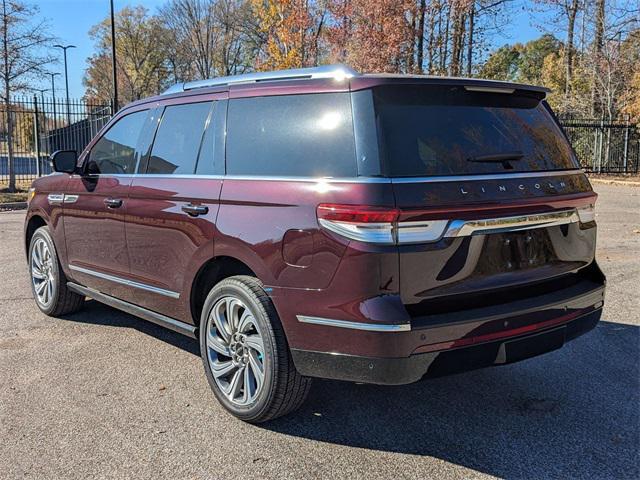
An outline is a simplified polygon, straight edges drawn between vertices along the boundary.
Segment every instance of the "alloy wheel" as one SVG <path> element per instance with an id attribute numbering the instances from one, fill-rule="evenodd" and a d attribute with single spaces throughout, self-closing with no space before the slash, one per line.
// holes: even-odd
<path id="1" fill-rule="evenodd" d="M 208 315 L 206 333 L 207 356 L 212 375 L 221 392 L 232 403 L 238 406 L 247 406 L 256 400 L 263 388 L 265 379 L 264 350 L 263 337 L 254 315 L 248 307 L 239 298 L 232 296 L 225 296 L 217 301 Z"/>
<path id="2" fill-rule="evenodd" d="M 35 294 L 39 303 L 45 307 L 49 306 L 53 299 L 55 276 L 53 263 L 54 261 L 51 251 L 46 241 L 42 238 L 37 238 L 32 246 L 31 261 L 31 276 Z"/>

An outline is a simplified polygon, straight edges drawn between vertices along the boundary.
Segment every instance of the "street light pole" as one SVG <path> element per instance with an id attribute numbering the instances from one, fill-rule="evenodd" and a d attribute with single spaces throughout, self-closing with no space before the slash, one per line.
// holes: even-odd
<path id="1" fill-rule="evenodd" d="M 44 96 L 44 92 L 48 91 L 49 89 L 47 88 L 43 88 L 45 89 L 34 89 L 34 91 L 40 92 L 41 96 L 41 100 L 43 109 L 43 114 L 44 112 L 44 102 L 45 104 Z"/>
<path id="2" fill-rule="evenodd" d="M 112 114 L 115 114 L 118 109 L 118 89 L 117 82 L 116 51 L 115 28 L 114 5 L 113 0 L 110 0 L 111 26 L 111 36 L 112 58 L 112 65 L 113 87 L 113 110 Z"/>
<path id="3" fill-rule="evenodd" d="M 46 73 L 51 76 L 51 90 L 52 94 L 53 110 L 54 128 L 57 128 L 57 115 L 56 108 L 55 87 L 55 76 L 60 75 L 60 73 L 56 73 L 48 72 Z"/>
<path id="4" fill-rule="evenodd" d="M 67 115 L 67 124 L 69 125 L 71 124 L 70 117 L 70 111 L 69 106 L 70 108 L 69 93 L 68 81 L 67 58 L 67 49 L 72 48 L 76 48 L 76 45 L 63 45 L 57 44 L 53 47 L 62 49 L 64 53 L 64 61 L 65 77 L 66 95 L 66 99 L 67 107 L 66 105 Z"/>

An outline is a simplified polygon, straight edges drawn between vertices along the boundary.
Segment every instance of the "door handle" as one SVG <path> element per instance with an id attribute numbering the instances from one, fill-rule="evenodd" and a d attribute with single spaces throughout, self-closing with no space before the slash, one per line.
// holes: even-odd
<path id="1" fill-rule="evenodd" d="M 193 217 L 198 217 L 196 216 L 207 214 L 209 210 L 207 206 L 202 205 L 198 205 L 188 204 L 181 207 L 184 212 Z"/>
<path id="2" fill-rule="evenodd" d="M 117 208 L 121 207 L 123 202 L 122 199 L 112 198 L 107 198 L 104 200 L 104 204 L 108 207 L 106 208 Z"/>

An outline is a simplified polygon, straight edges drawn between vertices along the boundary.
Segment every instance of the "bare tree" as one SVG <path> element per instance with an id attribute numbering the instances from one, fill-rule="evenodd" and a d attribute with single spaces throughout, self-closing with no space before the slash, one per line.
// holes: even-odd
<path id="1" fill-rule="evenodd" d="M 538 0 L 554 12 L 560 13 L 558 17 L 564 24 L 566 21 L 566 39 L 564 44 L 565 78 L 565 86 L 564 84 L 565 97 L 570 96 L 570 89 L 573 78 L 573 71 L 575 52 L 575 29 L 577 17 L 581 10 L 583 15 L 587 0 Z"/>
<path id="2" fill-rule="evenodd" d="M 252 28 L 250 3 L 242 0 L 170 0 L 159 11 L 159 16 L 167 33 L 166 51 L 177 80 L 184 80 L 197 78 L 203 79 L 221 75 L 228 75 L 242 72 L 252 65 L 246 60 L 251 57 L 251 49 L 247 30 Z"/>
<path id="3" fill-rule="evenodd" d="M 1 90 L 0 95 L 5 107 L 6 116 L 8 155 L 9 185 L 9 191 L 15 191 L 15 178 L 13 140 L 14 119 L 11 113 L 11 95 L 16 92 L 27 90 L 29 86 L 29 81 L 43 72 L 49 62 L 53 61 L 52 57 L 41 51 L 53 40 L 46 32 L 46 22 L 31 23 L 38 8 L 18 0 L 1 0 L 0 21 L 0 78 Z"/>

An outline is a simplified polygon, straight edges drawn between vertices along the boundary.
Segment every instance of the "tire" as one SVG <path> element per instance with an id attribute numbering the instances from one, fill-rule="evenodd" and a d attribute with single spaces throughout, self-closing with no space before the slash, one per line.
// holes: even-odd
<path id="1" fill-rule="evenodd" d="M 307 397 L 311 384 L 311 379 L 300 375 L 294 366 L 280 320 L 270 299 L 263 289 L 261 281 L 249 276 L 235 276 L 223 280 L 213 287 L 205 301 L 200 321 L 200 349 L 206 375 L 214 394 L 225 409 L 238 418 L 249 423 L 261 423 L 287 414 L 299 408 Z"/>
<path id="2" fill-rule="evenodd" d="M 47 315 L 56 317 L 73 313 L 81 309 L 86 298 L 71 291 L 67 287 L 67 279 L 61 267 L 54 243 L 47 226 L 37 228 L 31 239 L 29 249 L 29 271 L 31 279 L 31 289 L 38 308 Z"/>

